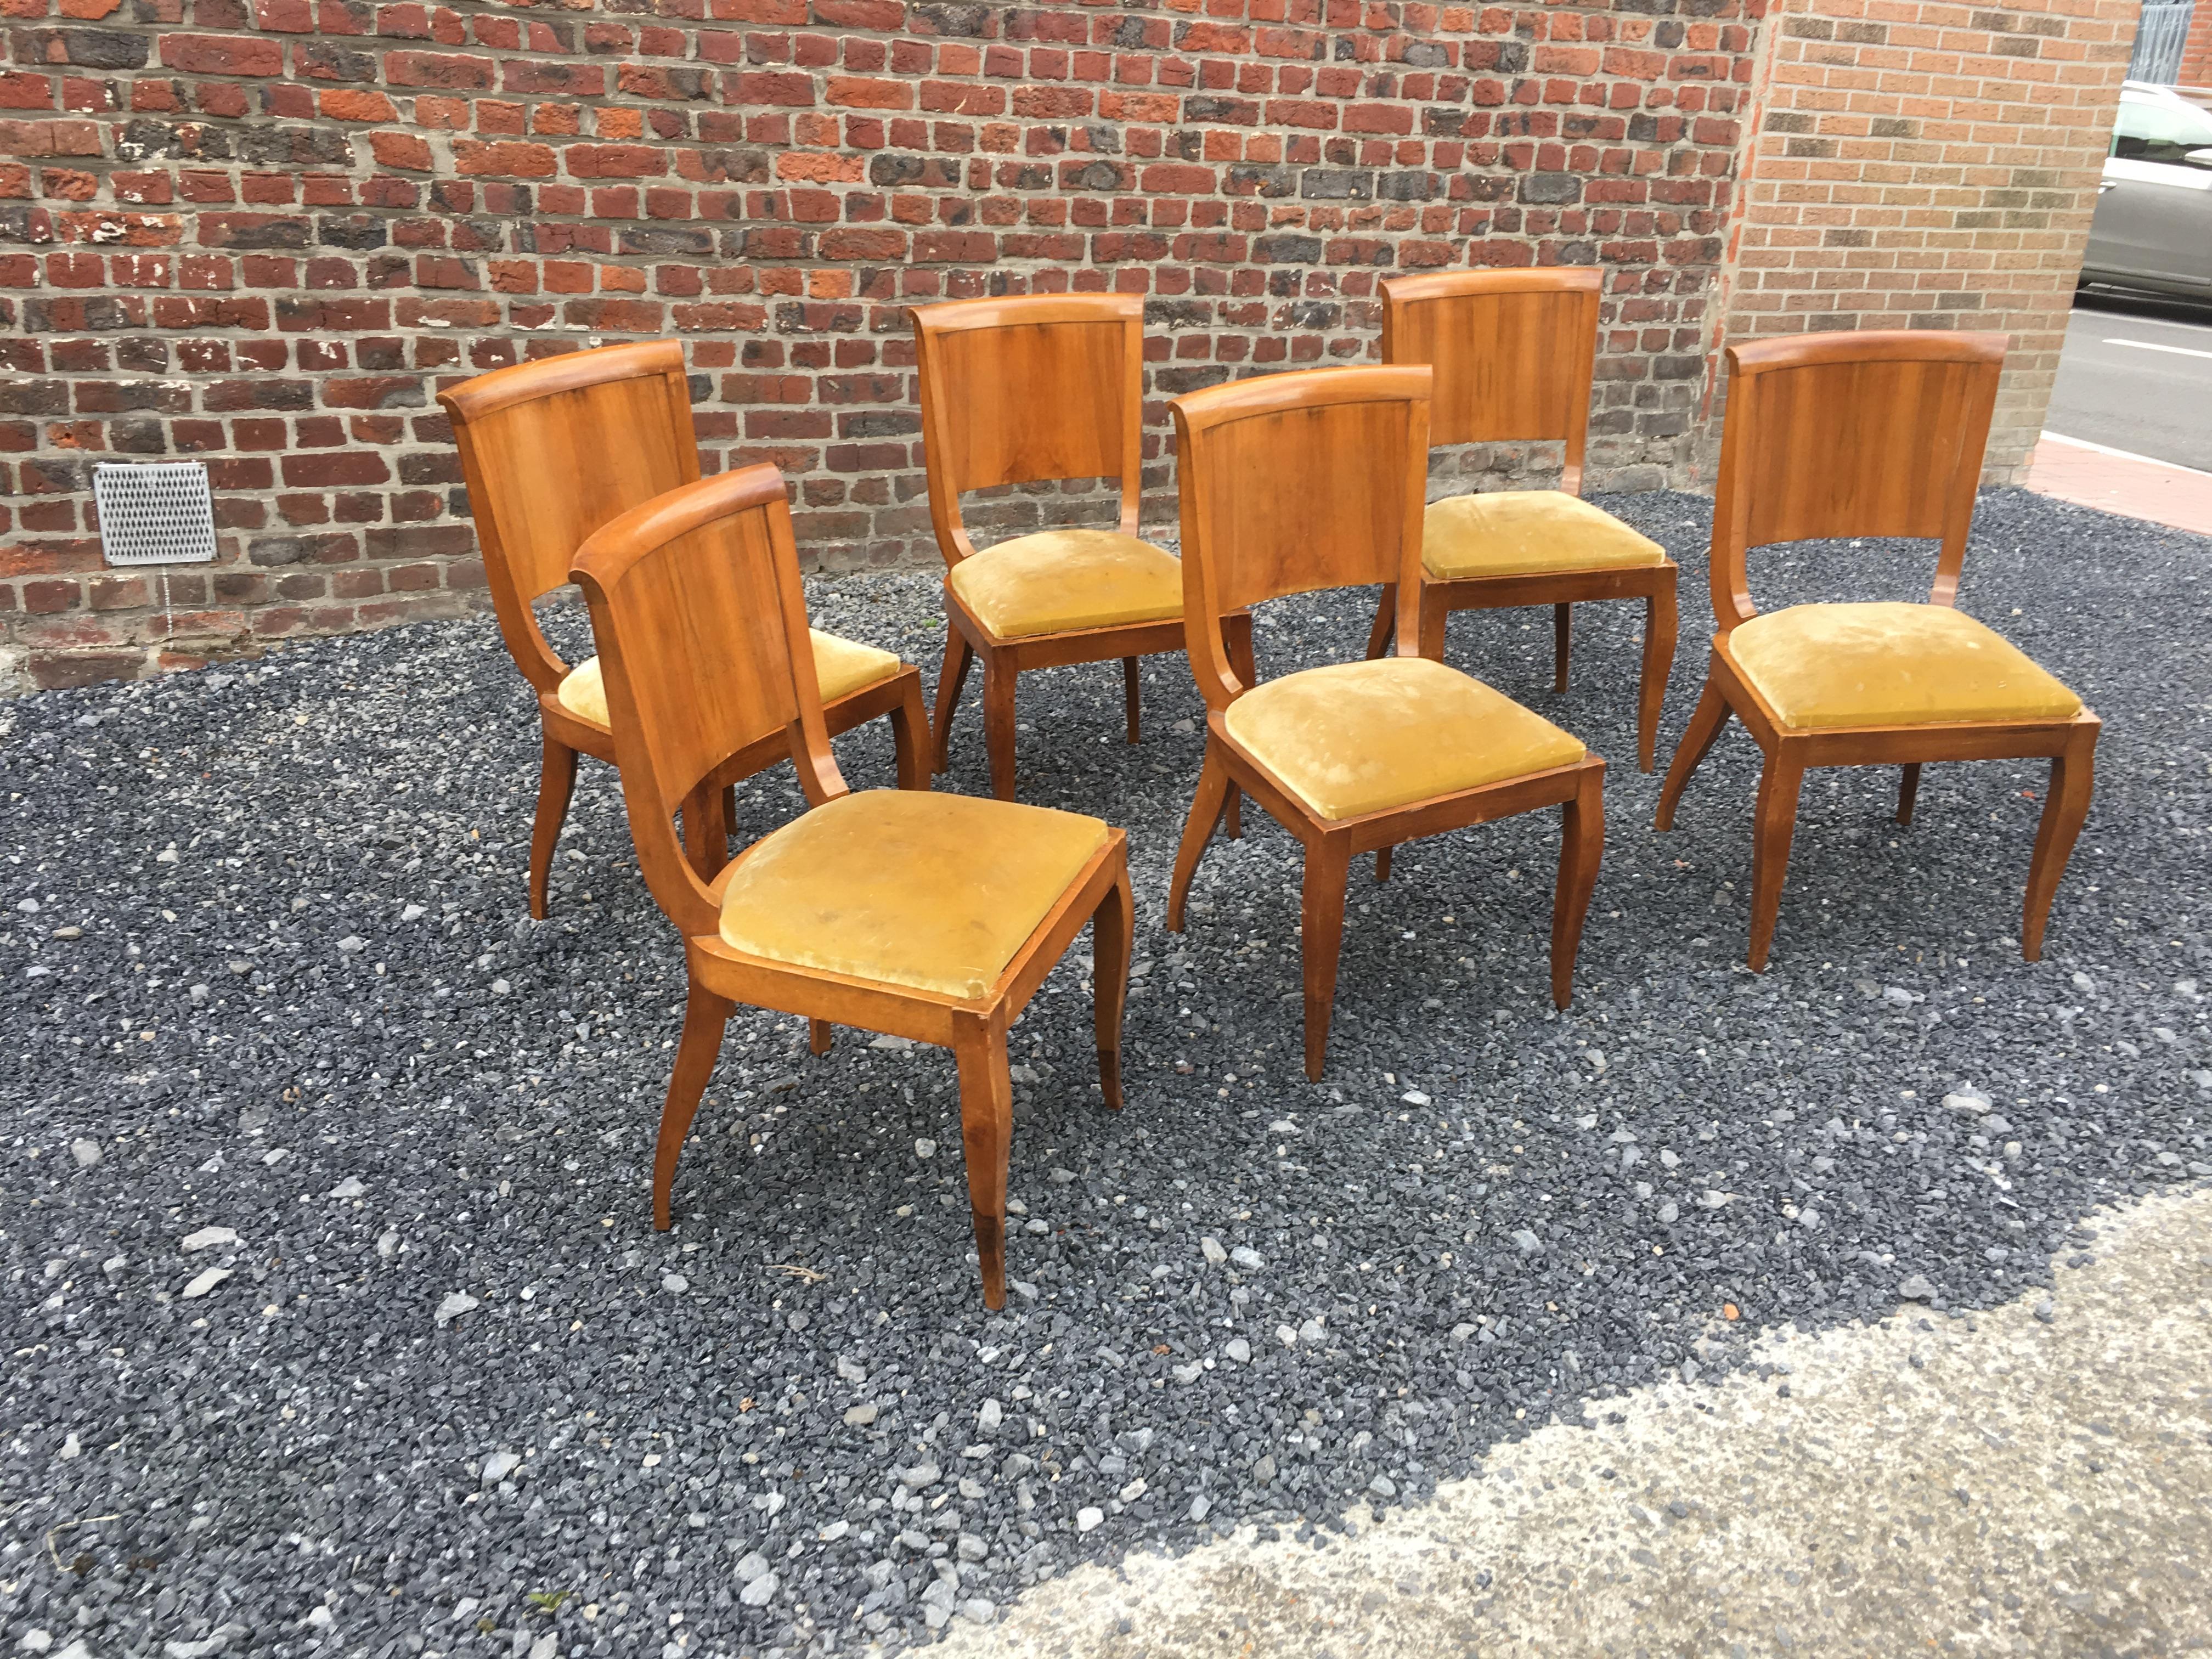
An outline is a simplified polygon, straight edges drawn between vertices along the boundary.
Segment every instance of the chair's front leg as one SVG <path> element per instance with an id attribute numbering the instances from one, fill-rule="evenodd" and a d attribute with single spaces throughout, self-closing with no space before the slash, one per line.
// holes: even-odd
<path id="1" fill-rule="evenodd" d="M 1304 1050 L 1306 1072 L 1310 1080 L 1318 1082 L 1323 1074 L 1343 927 L 1349 854 L 1349 838 L 1328 835 L 1307 847 L 1301 911 L 1304 1002 Z"/>
<path id="2" fill-rule="evenodd" d="M 1796 744 L 1781 739 L 1765 758 L 1758 795 L 1755 817 L 1751 927 L 1747 963 L 1754 972 L 1765 969 L 1777 922 L 1805 768 Z"/>
<path id="3" fill-rule="evenodd" d="M 1902 767 L 1895 820 L 1900 826 L 1908 826 L 1911 823 L 1922 771 L 1922 763 L 1913 763 Z"/>
<path id="4" fill-rule="evenodd" d="M 988 756 L 994 794 L 998 799 L 1012 801 L 1016 798 L 1015 762 L 1016 755 L 1016 672 L 1010 659 L 993 654 L 984 659 L 984 709 Z"/>
<path id="5" fill-rule="evenodd" d="M 1186 896 L 1206 848 L 1220 817 L 1227 793 L 1234 787 L 1210 736 L 1200 775 L 1173 868 L 1166 916 L 1166 928 L 1173 933 L 1183 931 Z"/>
<path id="6" fill-rule="evenodd" d="M 539 790 L 535 811 L 528 878 L 529 912 L 533 918 L 543 921 L 548 914 L 550 901 L 550 870 L 573 792 L 579 753 L 548 733 L 544 736 Z"/>
<path id="7" fill-rule="evenodd" d="M 2023 916 L 2022 953 L 2025 960 L 2039 961 L 2050 908 L 2089 805 L 2094 788 L 2094 753 L 2101 725 L 2087 723 L 2076 732 L 2066 751 L 2054 759 L 2030 869 Z"/>
<path id="8" fill-rule="evenodd" d="M 1709 668 L 1708 677 L 1692 717 L 1680 740 L 1662 789 L 1655 818 L 1655 829 L 1662 832 L 1671 830 L 1677 805 L 1693 771 L 1716 743 L 1729 717 L 1731 708 Z"/>
<path id="9" fill-rule="evenodd" d="M 1554 605 L 1554 693 L 1564 693 L 1568 689 L 1571 639 L 1571 604 L 1562 602 Z"/>
<path id="10" fill-rule="evenodd" d="M 1552 994 L 1556 1006 L 1563 1010 L 1570 1005 L 1574 965 L 1603 849 L 1602 766 L 1590 769 L 1583 775 L 1576 795 L 1563 808 L 1561 853 L 1555 896 L 1551 947 Z"/>
<path id="11" fill-rule="evenodd" d="M 901 702 L 888 713 L 893 732 L 899 788 L 926 793 L 930 787 L 934 743 L 921 693 L 919 673 L 902 670 L 906 681 Z"/>
<path id="12" fill-rule="evenodd" d="M 1385 655 L 1395 624 L 1397 604 L 1397 591 L 1395 584 L 1383 584 L 1380 590 L 1376 610 L 1365 647 L 1365 659 L 1376 660 Z"/>
<path id="13" fill-rule="evenodd" d="M 834 1026 L 831 1021 L 811 1018 L 808 1021 L 809 1051 L 817 1056 L 829 1053 L 834 1042 Z"/>
<path id="14" fill-rule="evenodd" d="M 735 1005 L 704 988 L 695 976 L 689 983 L 684 1021 L 659 1127 L 656 1148 L 653 1197 L 655 1227 L 665 1231 L 672 1224 L 671 1190 L 681 1149 L 718 1057 L 726 1023 Z"/>
<path id="15" fill-rule="evenodd" d="M 1134 656 L 1127 656 L 1121 659 L 1124 682 L 1127 743 L 1132 746 L 1140 742 L 1140 691 L 1139 659 Z"/>
<path id="16" fill-rule="evenodd" d="M 1640 770 L 1648 774 L 1655 769 L 1656 738 L 1677 637 L 1676 572 L 1667 570 L 1659 584 L 1647 598 L 1644 652 L 1638 705 L 1638 759 Z"/>
<path id="17" fill-rule="evenodd" d="M 1133 949 L 1133 910 L 1129 879 L 1125 863 L 1093 915 L 1093 977 L 1096 1038 L 1102 1094 L 1108 1108 L 1118 1110 L 1123 1103 L 1119 1060 L 1131 960 Z"/>
<path id="18" fill-rule="evenodd" d="M 959 1079 L 963 1140 L 984 1300 L 989 1310 L 1003 1309 L 1006 1293 L 1005 1248 L 1006 1202 L 1011 1140 L 1011 1082 L 1006 1031 L 1001 1013 L 988 1019 L 972 1019 L 955 1033 L 954 1049 Z"/>

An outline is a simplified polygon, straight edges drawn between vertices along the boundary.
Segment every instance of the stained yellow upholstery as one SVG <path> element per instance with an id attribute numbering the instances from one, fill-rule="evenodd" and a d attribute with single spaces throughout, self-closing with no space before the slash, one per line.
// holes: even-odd
<path id="1" fill-rule="evenodd" d="M 1346 818 L 1574 763 L 1587 752 L 1580 740 L 1480 682 L 1443 665 L 1422 658 L 1390 658 L 1307 670 L 1263 683 L 1231 704 L 1224 718 L 1229 734 L 1324 818 Z"/>
<path id="2" fill-rule="evenodd" d="M 1504 491 L 1460 495 L 1429 504 L 1423 526 L 1423 564 L 1429 574 L 1443 579 L 1614 568 L 1660 563 L 1666 557 L 1663 548 L 1588 502 L 1559 491 Z"/>
<path id="3" fill-rule="evenodd" d="M 827 704 L 897 673 L 902 663 L 896 654 L 810 629 L 821 700 Z M 602 666 L 596 655 L 576 665 L 562 683 L 556 699 L 569 713 L 602 727 L 610 726 L 610 719 Z"/>
<path id="4" fill-rule="evenodd" d="M 1961 721 L 1989 722 L 2068 719 L 2081 711 L 2081 699 L 1992 629 L 1950 607 L 1921 603 L 1878 602 L 1799 605 L 1758 616 L 1727 634 L 1721 647 L 1785 725 L 1801 728 L 1829 728 Z"/>
<path id="5" fill-rule="evenodd" d="M 750 956 L 963 998 L 982 996 L 1108 836 L 1108 826 L 1099 819 L 1054 810 L 949 793 L 876 789 L 838 798 L 765 836 L 728 869 L 723 890 L 720 933 L 729 945 Z"/>
<path id="6" fill-rule="evenodd" d="M 947 585 L 976 617 L 999 638 L 1016 638 L 1063 631 L 1170 619 L 1183 614 L 1182 567 L 1176 556 L 1135 538 L 1096 528 L 1042 532 L 999 544 L 959 562 L 947 573 Z"/>

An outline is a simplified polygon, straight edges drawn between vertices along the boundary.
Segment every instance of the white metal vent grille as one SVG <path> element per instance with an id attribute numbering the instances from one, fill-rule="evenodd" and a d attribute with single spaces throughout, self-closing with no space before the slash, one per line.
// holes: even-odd
<path id="1" fill-rule="evenodd" d="M 95 467 L 95 491 L 103 550 L 109 565 L 141 565 L 212 562 L 216 555 L 209 476 L 204 464 L 196 463 L 100 464 Z"/>

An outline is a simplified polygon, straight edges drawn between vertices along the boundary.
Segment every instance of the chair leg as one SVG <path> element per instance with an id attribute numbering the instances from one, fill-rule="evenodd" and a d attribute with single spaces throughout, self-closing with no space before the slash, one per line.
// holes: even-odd
<path id="1" fill-rule="evenodd" d="M 830 1021 L 810 1018 L 808 1021 L 809 1042 L 810 1051 L 817 1056 L 830 1053 L 834 1039 L 834 1026 Z"/>
<path id="2" fill-rule="evenodd" d="M 1233 668 L 1247 690 L 1257 684 L 1256 661 L 1253 637 L 1253 622 L 1249 611 L 1231 617 L 1224 625 L 1226 642 Z M 1241 792 L 1232 781 L 1228 786 L 1225 815 L 1225 834 L 1230 840 L 1241 840 Z"/>
<path id="3" fill-rule="evenodd" d="M 577 767 L 578 752 L 547 733 L 543 741 L 540 783 L 534 818 L 528 878 L 528 908 L 532 918 L 542 921 L 548 915 L 551 862 L 573 792 Z"/>
<path id="4" fill-rule="evenodd" d="M 1729 704 L 1710 674 L 1691 720 L 1681 738 L 1662 787 L 1655 819 L 1655 829 L 1662 832 L 1672 829 L 1676 806 L 1693 771 L 1717 740 L 1731 714 Z"/>
<path id="5" fill-rule="evenodd" d="M 1171 878 L 1165 925 L 1169 932 L 1180 933 L 1183 930 L 1185 902 L 1190 884 L 1214 830 L 1220 820 L 1227 794 L 1234 787 L 1212 743 L 1209 741 L 1190 811 L 1177 851 Z"/>
<path id="6" fill-rule="evenodd" d="M 1443 661 L 1448 612 L 1432 594 L 1425 596 L 1421 612 L 1419 648 L 1421 655 L 1433 661 Z"/>
<path id="7" fill-rule="evenodd" d="M 1140 701 L 1139 659 L 1133 655 L 1121 658 L 1124 683 L 1127 743 L 1133 746 L 1140 743 Z"/>
<path id="8" fill-rule="evenodd" d="M 685 799 L 681 808 L 682 837 L 685 858 L 702 882 L 711 882 L 729 861 L 728 844 L 731 822 L 725 811 L 725 791 L 708 782 Z"/>
<path id="9" fill-rule="evenodd" d="M 1564 602 L 1554 605 L 1554 691 L 1562 694 L 1568 689 L 1571 636 L 1571 604 Z"/>
<path id="10" fill-rule="evenodd" d="M 1922 770 L 1921 763 L 1907 763 L 1902 768 L 1895 820 L 1900 825 L 1908 826 L 1911 823 Z"/>
<path id="11" fill-rule="evenodd" d="M 994 1311 L 1003 1308 L 1006 1296 L 1005 1245 L 1006 1200 L 1011 1139 L 1012 1098 L 1006 1034 L 1002 1025 L 979 1021 L 956 1032 L 954 1048 L 959 1080 L 963 1150 L 985 1305 Z"/>
<path id="12" fill-rule="evenodd" d="M 2094 751 L 2100 728 L 2092 726 L 2085 738 L 2077 738 L 2066 752 L 2054 758 L 2028 878 L 2021 934 L 2023 959 L 2039 961 L 2050 909 L 2090 803 L 2094 784 Z"/>
<path id="13" fill-rule="evenodd" d="M 1387 846 L 1377 849 L 1375 857 L 1374 879 L 1378 884 L 1387 883 L 1390 879 L 1395 847 Z"/>
<path id="14" fill-rule="evenodd" d="M 1640 770 L 1647 774 L 1655 770 L 1656 738 L 1677 637 L 1677 610 L 1674 574 L 1668 571 L 1663 584 L 1647 597 L 1644 653 L 1638 704 L 1638 753 Z"/>
<path id="15" fill-rule="evenodd" d="M 1556 1007 L 1565 1010 L 1571 1001 L 1573 969 L 1603 849 L 1602 771 L 1595 768 L 1584 775 L 1576 797 L 1564 805 L 1561 851 L 1555 897 L 1551 951 L 1552 994 Z"/>
<path id="16" fill-rule="evenodd" d="M 906 672 L 906 684 L 901 702 L 888 713 L 894 738 L 898 786 L 904 790 L 928 792 L 933 758 L 933 738 L 923 699 L 918 673 Z"/>
<path id="17" fill-rule="evenodd" d="M 1316 1083 L 1323 1076 L 1343 927 L 1348 864 L 1348 842 L 1339 836 L 1328 836 L 1307 848 L 1301 912 L 1304 1001 L 1304 1051 L 1306 1075 Z"/>
<path id="18" fill-rule="evenodd" d="M 1015 799 L 1016 705 L 1015 699 L 1016 671 L 1002 659 L 991 657 L 984 660 L 984 710 L 988 752 L 993 793 L 997 799 L 1011 801 Z"/>
<path id="19" fill-rule="evenodd" d="M 1776 927 L 1805 767 L 1790 745 L 1780 745 L 1765 759 L 1755 813 L 1751 928 L 1747 962 L 1753 972 L 1764 972 Z"/>
<path id="20" fill-rule="evenodd" d="M 949 766 L 949 731 L 974 653 L 957 624 L 948 620 L 946 646 L 938 686 L 933 735 L 933 771 L 942 774 Z"/>
<path id="21" fill-rule="evenodd" d="M 1133 951 L 1133 905 L 1127 869 L 1122 870 L 1093 915 L 1093 975 L 1096 1038 L 1102 1093 L 1107 1108 L 1118 1110 L 1123 1103 L 1120 1058 L 1129 969 Z"/>
<path id="22" fill-rule="evenodd" d="M 655 1155 L 653 1200 L 655 1228 L 665 1231 L 672 1224 L 671 1205 L 672 1183 L 682 1147 L 719 1054 L 726 1026 L 735 1005 L 708 990 L 693 978 L 688 990 L 685 1016 L 660 1124 Z"/>
<path id="23" fill-rule="evenodd" d="M 1397 593 L 1395 584 L 1383 584 L 1380 590 L 1376 610 L 1366 643 L 1364 659 L 1370 660 L 1378 659 L 1386 654 L 1395 623 Z"/>

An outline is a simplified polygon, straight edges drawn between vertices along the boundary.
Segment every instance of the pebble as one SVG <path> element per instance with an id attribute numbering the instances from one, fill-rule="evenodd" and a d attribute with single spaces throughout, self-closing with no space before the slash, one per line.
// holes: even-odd
<path id="1" fill-rule="evenodd" d="M 211 1225 L 197 1231 L 180 1240 L 181 1249 L 188 1254 L 205 1249 L 236 1244 L 240 1237 L 234 1229 L 225 1226 Z"/>
<path id="2" fill-rule="evenodd" d="M 180 1293 L 183 1299 L 198 1299 L 205 1296 L 233 1275 L 232 1269 L 212 1266 L 200 1272 L 185 1285 Z"/>
<path id="3" fill-rule="evenodd" d="M 1231 1339 L 1224 1346 L 1223 1352 L 1227 1358 L 1238 1364 L 1249 1364 L 1251 1358 L 1251 1349 L 1248 1341 L 1242 1337 Z"/>
<path id="4" fill-rule="evenodd" d="M 1542 1241 L 1534 1231 L 1526 1228 L 1514 1230 L 1510 1235 L 1510 1239 L 1522 1254 L 1533 1254 L 1542 1249 Z"/>
<path id="5" fill-rule="evenodd" d="M 1916 1273 L 1907 1276 L 1897 1286 L 1897 1295 L 1904 1300 L 1926 1302 L 1934 1300 L 1937 1293 L 1936 1287 L 1924 1275 Z"/>
<path id="6" fill-rule="evenodd" d="M 915 1140 L 914 1144 L 916 1157 L 924 1159 L 933 1158 L 938 1149 L 937 1143 L 933 1139 L 921 1138 Z"/>
<path id="7" fill-rule="evenodd" d="M 335 1200 L 350 1200 L 361 1197 L 368 1191 L 365 1186 L 358 1178 L 350 1176 L 344 1179 L 331 1190 L 328 1196 Z"/>
<path id="8" fill-rule="evenodd" d="M 873 1424 L 878 1419 L 879 1407 L 875 1403 L 862 1403 L 848 1408 L 843 1414 L 843 1423 L 849 1427 L 865 1427 Z"/>
<path id="9" fill-rule="evenodd" d="M 919 1491 L 936 1484 L 942 1479 L 942 1470 L 935 1462 L 925 1462 L 899 1471 L 899 1479 L 902 1485 L 910 1491 Z"/>
<path id="10" fill-rule="evenodd" d="M 1079 1534 L 1087 1534 L 1103 1523 L 1105 1517 L 1103 1509 L 1093 1506 L 1085 1506 L 1079 1510 L 1076 1517 L 1076 1524 Z"/>
<path id="11" fill-rule="evenodd" d="M 520 1455 L 507 1451 L 499 1451 L 486 1458 L 482 1465 L 481 1480 L 483 1485 L 494 1485 L 504 1480 L 522 1464 L 523 1460 Z"/>
<path id="12" fill-rule="evenodd" d="M 775 1571 L 768 1571 L 744 1583 L 739 1593 L 741 1604 L 750 1607 L 760 1607 L 768 1605 L 775 1597 L 780 1587 L 780 1577 Z"/>
<path id="13" fill-rule="evenodd" d="M 1230 1252 L 1230 1261 L 1233 1265 L 1249 1271 L 1258 1271 L 1265 1266 L 1264 1259 L 1250 1247 L 1239 1245 Z"/>
<path id="14" fill-rule="evenodd" d="M 478 1299 L 465 1292 L 454 1291 L 449 1293 L 442 1299 L 436 1310 L 434 1319 L 438 1328 L 444 1328 L 454 1320 L 480 1306 Z"/>
<path id="15" fill-rule="evenodd" d="M 661 1276 L 659 1282 L 663 1291 L 673 1294 L 680 1294 L 687 1291 L 690 1287 L 688 1278 L 683 1274 L 667 1272 Z"/>
<path id="16" fill-rule="evenodd" d="M 73 1158 L 79 1169 L 89 1169 L 101 1163 L 103 1154 L 100 1143 L 87 1138 L 79 1138 L 71 1141 L 70 1149 Z"/>
<path id="17" fill-rule="evenodd" d="M 1227 1252 L 1216 1238 L 1206 1236 L 1200 1240 L 1200 1249 L 1205 1260 L 1211 1265 L 1217 1267 L 1224 1265 L 1229 1259 Z"/>

